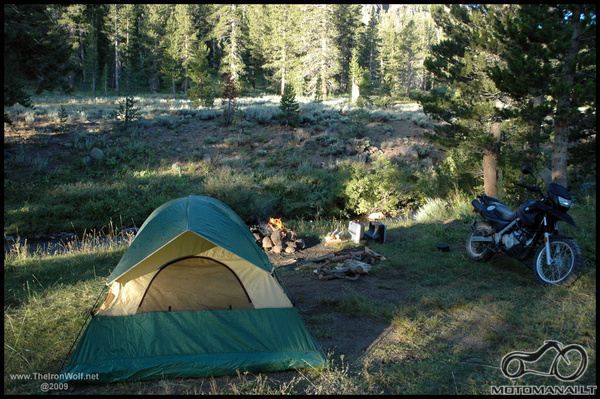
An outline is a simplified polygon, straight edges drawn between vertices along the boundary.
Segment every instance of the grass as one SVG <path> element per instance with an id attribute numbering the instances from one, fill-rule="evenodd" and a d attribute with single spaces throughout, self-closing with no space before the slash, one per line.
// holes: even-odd
<path id="1" fill-rule="evenodd" d="M 376 109 L 360 109 L 344 100 L 317 102 L 299 98 L 306 126 L 314 129 L 315 137 L 299 145 L 292 132 L 282 128 L 275 135 L 280 136 L 281 146 L 270 144 L 263 125 L 276 126 L 274 115 L 278 112 L 279 96 L 239 98 L 240 119 L 232 126 L 223 126 L 220 120 L 223 105 L 218 100 L 213 108 L 193 108 L 187 99 L 150 95 L 133 97 L 140 118 L 126 131 L 119 129 L 114 115 L 122 97 L 99 97 L 94 100 L 76 96 L 45 95 L 34 98 L 35 111 L 17 105 L 5 108 L 5 112 L 15 123 L 5 126 L 5 176 L 4 183 L 5 217 L 4 234 L 9 236 L 70 231 L 79 233 L 85 229 L 103 229 L 107 219 L 122 220 L 125 227 L 141 224 L 150 211 L 173 197 L 193 194 L 214 196 L 229 205 L 249 224 L 251 217 L 268 211 L 289 218 L 301 218 L 307 216 L 336 216 L 343 196 L 337 185 L 338 175 L 308 161 L 307 153 L 319 153 L 324 157 L 343 154 L 345 144 L 365 134 L 365 124 L 382 113 Z M 386 113 L 386 120 L 416 120 L 425 116 L 414 108 L 401 107 Z M 323 141 L 317 133 L 327 131 L 327 126 L 340 136 Z M 102 160 L 93 160 L 89 154 L 93 148 L 100 148 L 106 157 Z M 221 148 L 221 157 L 210 156 L 214 147 Z M 339 165 L 330 162 L 330 168 L 339 169 Z M 271 209 L 261 209 L 265 204 L 271 205 Z"/>
<path id="2" fill-rule="evenodd" d="M 219 107 L 192 109 L 187 100 L 154 96 L 135 97 L 142 114 L 138 125 L 125 134 L 100 124 L 83 129 L 90 119 L 109 122 L 120 98 L 100 98 L 95 101 L 57 96 L 37 99 L 35 114 L 19 105 L 7 110 L 19 127 L 5 130 L 5 149 L 13 154 L 5 160 L 5 234 L 16 237 L 41 232 L 92 232 L 60 248 L 59 254 L 48 250 L 32 251 L 19 240 L 4 256 L 4 394 L 38 394 L 41 381 L 10 378 L 17 374 L 56 373 L 111 271 L 125 251 L 119 231 L 132 225 L 139 226 L 154 209 L 174 197 L 193 194 L 214 196 L 230 205 L 243 219 L 283 215 L 285 224 L 302 236 L 318 236 L 347 227 L 349 216 L 340 203 L 343 162 L 330 163 L 329 170 L 312 166 L 287 133 L 282 149 L 264 147 L 253 153 L 247 147 L 267 142 L 260 127 L 272 119 L 280 97 L 239 100 L 244 120 L 227 129 L 218 126 Z M 357 326 L 382 326 L 358 357 L 335 349 L 327 351 L 328 367 L 324 370 L 307 370 L 198 379 L 176 379 L 136 383 L 76 386 L 77 394 L 488 394 L 492 386 L 570 385 L 549 377 L 527 376 L 511 382 L 499 371 L 500 358 L 511 351 L 535 351 L 547 339 L 583 345 L 589 356 L 589 368 L 576 385 L 596 385 L 596 196 L 579 197 L 577 205 L 570 213 L 579 225 L 563 229 L 579 243 L 584 254 L 584 274 L 569 288 L 543 288 L 536 283 L 532 271 L 513 259 L 496 255 L 487 264 L 469 261 L 463 248 L 469 224 L 473 221 L 468 197 L 456 195 L 424 201 L 412 219 L 388 219 L 388 242 L 371 246 L 389 259 L 374 266 L 369 276 L 338 291 L 320 290 L 314 298 L 297 297 L 300 308 L 305 308 L 307 326 L 318 341 L 336 342 L 345 333 L 335 326 L 342 319 Z M 400 104 L 384 111 L 361 109 L 341 101 L 325 101 L 318 104 L 300 98 L 305 122 L 312 124 L 315 136 L 335 127 L 344 139 L 357 139 L 367 121 L 409 120 L 424 126 L 429 123 L 414 104 Z M 174 138 L 189 129 L 193 118 L 203 121 L 204 136 L 178 144 Z M 214 145 L 229 150 L 230 159 L 203 161 L 202 156 Z M 106 153 L 105 162 L 83 160 L 95 146 Z M 323 148 L 324 154 L 337 151 L 338 139 Z M 443 254 L 435 249 L 439 243 L 449 244 L 451 251 Z M 309 311 L 314 304 L 328 310 L 316 313 Z M 282 275 L 301 273 L 281 268 Z M 306 146 L 304 151 L 316 151 L 318 147 Z M 58 117 L 61 105 L 67 116 Z"/>
<path id="3" fill-rule="evenodd" d="M 308 315 L 308 324 L 317 340 L 335 340 L 339 333 L 332 325 L 341 316 L 366 324 L 376 322 L 388 326 L 361 356 L 349 359 L 341 352 L 329 352 L 327 370 L 300 370 L 284 373 L 247 374 L 216 378 L 162 380 L 140 383 L 83 386 L 77 388 L 79 393 L 184 394 L 489 394 L 492 385 L 570 385 L 548 377 L 529 376 L 513 381 L 506 379 L 498 368 L 503 355 L 516 350 L 533 352 L 548 339 L 583 345 L 589 357 L 588 369 L 577 385 L 596 385 L 596 284 L 595 265 L 586 261 L 583 274 L 571 287 L 547 288 L 537 285 L 531 271 L 514 260 L 497 255 L 484 265 L 469 261 L 463 248 L 468 219 L 452 218 L 451 211 L 437 211 L 437 216 L 429 214 L 426 221 L 388 221 L 389 243 L 372 245 L 374 250 L 385 255 L 389 260 L 377 264 L 371 272 L 372 276 L 385 275 L 379 287 L 390 295 L 373 295 L 352 284 L 341 294 L 321 292 L 318 301 L 328 312 Z M 100 247 L 90 239 L 58 255 L 25 252 L 17 248 L 5 258 L 5 393 L 38 393 L 40 381 L 21 381 L 9 378 L 13 373 L 56 373 L 91 305 L 126 247 L 109 240 Z M 348 224 L 344 219 L 290 220 L 288 224 L 303 234 L 312 233 L 322 236 L 333 227 Z M 575 230 L 572 235 L 585 247 L 595 242 L 595 232 Z M 595 214 L 595 202 L 575 211 L 579 220 Z M 434 249 L 442 240 L 450 245 L 452 251 L 442 254 Z M 306 299 L 299 306 L 307 306 Z"/>

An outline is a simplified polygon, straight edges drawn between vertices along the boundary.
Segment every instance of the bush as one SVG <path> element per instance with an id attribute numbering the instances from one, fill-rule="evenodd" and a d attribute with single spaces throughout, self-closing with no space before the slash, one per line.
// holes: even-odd
<path id="1" fill-rule="evenodd" d="M 352 163 L 347 166 L 346 171 L 348 175 L 345 183 L 344 194 L 346 201 L 346 209 L 356 214 L 366 214 L 374 212 L 393 212 L 399 209 L 399 207 L 407 198 L 407 191 L 403 182 L 401 173 L 392 165 L 390 160 L 380 155 L 370 166 L 359 163 Z"/>
<path id="2" fill-rule="evenodd" d="M 277 108 L 271 106 L 259 105 L 251 106 L 244 109 L 243 113 L 246 119 L 246 120 L 263 124 L 268 123 L 275 118 L 279 111 Z"/>

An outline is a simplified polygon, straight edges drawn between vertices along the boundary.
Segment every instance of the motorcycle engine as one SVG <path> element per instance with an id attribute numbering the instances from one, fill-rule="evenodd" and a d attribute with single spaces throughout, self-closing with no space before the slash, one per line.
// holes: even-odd
<path id="1" fill-rule="evenodd" d="M 502 244 L 504 247 L 507 254 L 518 259 L 521 259 L 526 257 L 528 253 L 528 249 L 525 244 L 530 237 L 525 231 L 518 229 L 513 230 L 513 231 L 502 236 Z"/>

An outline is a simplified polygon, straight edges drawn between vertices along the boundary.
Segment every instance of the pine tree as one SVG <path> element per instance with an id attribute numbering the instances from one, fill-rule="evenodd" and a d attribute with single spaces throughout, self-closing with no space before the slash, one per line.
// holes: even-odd
<path id="1" fill-rule="evenodd" d="M 291 72 L 294 68 L 296 59 L 295 44 L 295 34 L 298 30 L 297 22 L 299 17 L 299 6 L 295 4 L 274 4 L 267 7 L 265 31 L 265 64 L 262 66 L 273 74 L 268 78 L 272 85 L 277 85 L 279 92 L 282 96 L 287 82 L 291 80 Z"/>
<path id="2" fill-rule="evenodd" d="M 137 120 L 139 116 L 139 108 L 134 107 L 136 100 L 132 97 L 126 97 L 121 101 L 119 102 L 119 106 L 115 114 L 117 122 L 117 127 L 126 131 L 129 129 L 131 123 Z"/>
<path id="3" fill-rule="evenodd" d="M 265 49 L 268 45 L 266 34 L 268 21 L 265 18 L 268 13 L 269 4 L 248 4 L 247 7 L 245 29 L 247 29 L 246 61 L 247 79 L 251 85 L 252 89 L 256 89 L 256 84 L 264 75 L 263 65 L 265 64 Z"/>
<path id="4" fill-rule="evenodd" d="M 200 104 L 207 107 L 212 107 L 217 93 L 215 86 L 212 82 L 212 78 L 213 72 L 209 65 L 208 58 L 209 51 L 208 47 L 205 43 L 201 43 L 198 47 L 191 58 L 188 64 L 187 76 L 192 80 L 192 88 L 187 91 L 187 95 L 190 100 L 192 100 L 194 105 Z"/>
<path id="5" fill-rule="evenodd" d="M 359 64 L 364 66 L 369 73 L 369 80 L 371 84 L 377 80 L 379 75 L 379 50 L 381 40 L 378 33 L 378 19 L 373 9 L 371 9 L 368 22 L 366 26 L 359 28 L 358 33 L 357 45 L 359 53 Z"/>
<path id="6" fill-rule="evenodd" d="M 96 96 L 97 81 L 99 77 L 99 62 L 98 39 L 98 6 L 94 5 L 90 5 L 87 10 L 90 14 L 90 23 L 88 33 L 85 41 L 85 45 L 87 56 L 84 65 L 84 70 L 88 71 L 88 75 L 90 80 L 90 86 L 93 98 L 97 97 Z"/>
<path id="7" fill-rule="evenodd" d="M 340 64 L 339 83 L 342 91 L 347 92 L 352 87 L 353 83 L 350 71 L 350 65 L 353 49 L 357 46 L 356 39 L 357 41 L 356 31 L 361 24 L 360 17 L 360 11 L 361 5 L 357 4 L 334 4 L 334 18 L 332 22 L 336 27 L 337 34 L 336 43 L 340 56 L 339 62 Z"/>
<path id="8" fill-rule="evenodd" d="M 161 45 L 163 52 L 161 71 L 166 85 L 170 87 L 172 95 L 176 96 L 176 89 L 183 75 L 183 67 L 181 61 L 181 41 L 178 35 L 178 24 L 175 7 L 172 7 L 168 18 L 165 33 L 161 41 Z"/>
<path id="9" fill-rule="evenodd" d="M 226 101 L 226 106 L 223 112 L 223 119 L 225 124 L 228 125 L 232 124 L 234 121 L 237 109 L 237 100 L 238 94 L 235 81 L 232 76 L 233 75 L 231 72 L 226 74 L 224 82 L 224 91 L 222 96 Z"/>
<path id="10" fill-rule="evenodd" d="M 352 52 L 352 56 L 349 69 L 351 82 L 350 89 L 351 95 L 353 92 L 355 84 L 358 88 L 359 92 L 363 94 L 363 97 L 369 90 L 370 83 L 368 80 L 368 72 L 367 75 L 367 80 L 365 77 L 365 71 L 359 63 L 359 52 L 358 48 L 354 48 Z"/>
<path id="11" fill-rule="evenodd" d="M 57 15 L 61 12 L 61 5 L 4 4 L 4 105 L 8 106 L 18 103 L 25 106 L 31 106 L 30 94 L 29 90 L 38 93 L 56 88 L 65 88 L 64 77 L 71 67 L 69 63 L 70 50 L 61 31 L 61 27 L 56 24 Z"/>
<path id="12" fill-rule="evenodd" d="M 153 92 L 159 92 L 161 88 L 161 79 L 162 47 L 161 45 L 166 25 L 166 21 L 169 15 L 168 9 L 166 4 L 149 4 L 144 6 L 144 17 L 141 22 L 141 43 L 143 58 L 142 70 L 148 82 L 149 88 Z"/>
<path id="13" fill-rule="evenodd" d="M 500 113 L 496 105 L 500 98 L 500 93 L 485 71 L 499 61 L 497 55 L 487 49 L 490 22 L 488 10 L 481 6 L 471 7 L 460 5 L 451 5 L 449 10 L 439 7 L 434 10 L 434 19 L 443 29 L 448 39 L 432 46 L 432 56 L 425 61 L 426 68 L 442 84 L 447 86 L 447 91 L 441 96 L 430 96 L 421 100 L 425 112 L 437 119 L 446 122 L 435 127 L 435 134 L 428 137 L 442 145 L 452 148 L 460 147 L 467 149 L 467 153 L 483 155 L 484 190 L 487 195 L 496 196 L 498 192 L 497 181 L 497 172 L 502 136 Z"/>
<path id="14" fill-rule="evenodd" d="M 324 99 L 329 93 L 339 87 L 336 77 L 341 72 L 340 57 L 340 52 L 336 42 L 338 31 L 332 23 L 335 9 L 333 5 L 322 4 L 314 5 L 301 5 L 302 19 L 300 24 L 301 34 L 296 43 L 299 56 L 299 63 L 295 67 L 293 73 L 300 82 L 305 84 L 304 92 L 315 94 L 318 89 Z M 320 75 L 321 83 L 320 87 L 315 86 Z"/>
<path id="15" fill-rule="evenodd" d="M 534 5 L 505 6 L 501 15 L 496 18 L 494 26 L 496 35 L 503 48 L 502 55 L 503 63 L 490 68 L 490 74 L 500 89 L 512 98 L 516 104 L 509 110 L 524 121 L 528 127 L 525 132 L 530 157 L 539 156 L 539 143 L 548 139 L 549 134 L 543 137 L 541 129 L 547 116 L 554 119 L 552 168 L 554 182 L 567 186 L 567 153 L 569 145 L 569 135 L 572 130 L 582 131 L 586 129 L 572 129 L 586 119 L 586 115 L 580 110 L 595 103 L 595 7 L 582 5 L 553 7 L 544 4 Z"/>
<path id="16" fill-rule="evenodd" d="M 122 5 L 118 4 L 111 4 L 105 22 L 104 30 L 105 34 L 109 39 L 112 47 L 112 60 L 111 64 L 112 74 L 111 85 L 119 94 L 122 62 L 122 48 L 121 44 L 122 38 L 121 16 L 120 16 Z"/>
<path id="17" fill-rule="evenodd" d="M 291 125 L 295 127 L 299 125 L 301 121 L 300 112 L 300 107 L 296 99 L 295 95 L 295 91 L 292 84 L 287 84 L 281 97 L 279 109 L 282 111 L 281 120 L 286 126 Z"/>
<path id="18" fill-rule="evenodd" d="M 221 47 L 223 47 L 225 52 L 223 57 L 220 62 L 219 73 L 229 74 L 232 81 L 239 86 L 239 78 L 245 73 L 244 69 L 243 54 L 246 44 L 246 39 L 244 35 L 244 25 L 243 13 L 244 5 L 232 4 L 218 4 L 209 18 L 213 26 L 209 36 L 217 41 Z"/>

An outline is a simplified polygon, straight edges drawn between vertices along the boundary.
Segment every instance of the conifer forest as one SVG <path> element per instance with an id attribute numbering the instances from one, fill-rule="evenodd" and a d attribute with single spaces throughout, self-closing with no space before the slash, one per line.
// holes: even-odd
<path id="1" fill-rule="evenodd" d="M 360 87 L 361 101 L 407 98 L 420 102 L 426 113 L 440 122 L 430 139 L 450 148 L 463 148 L 482 155 L 486 185 L 496 183 L 490 171 L 495 172 L 501 151 L 507 151 L 506 136 L 511 136 L 511 150 L 519 149 L 515 156 L 540 157 L 540 144 L 551 144 L 552 179 L 566 185 L 569 159 L 587 160 L 581 168 L 595 166 L 596 54 L 596 6 L 592 4 L 555 5 L 543 4 L 436 5 L 304 4 L 4 4 L 4 105 L 19 103 L 27 107 L 31 96 L 50 89 L 95 96 L 155 93 L 186 96 L 198 106 L 211 106 L 214 99 L 222 96 L 226 80 L 234 83 L 239 96 L 258 91 L 281 95 L 290 84 L 297 95 L 319 100 L 351 93 L 353 84 Z"/>

